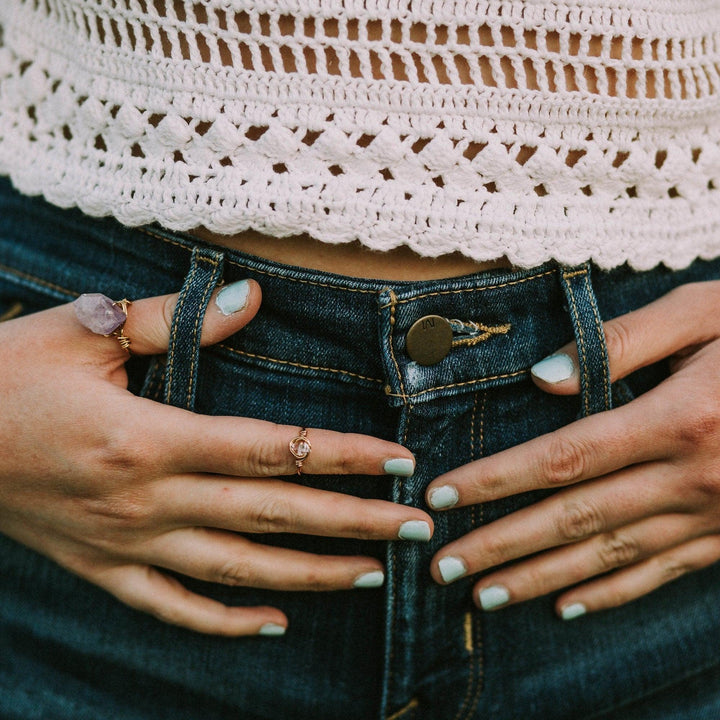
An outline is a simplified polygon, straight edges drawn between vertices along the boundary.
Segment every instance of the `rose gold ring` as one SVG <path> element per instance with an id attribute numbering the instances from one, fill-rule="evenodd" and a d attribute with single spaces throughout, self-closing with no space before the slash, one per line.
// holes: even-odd
<path id="1" fill-rule="evenodd" d="M 295 459 L 295 463 L 298 475 L 302 475 L 302 468 L 304 460 L 308 457 L 313 447 L 307 437 L 307 429 L 303 427 L 295 437 L 290 441 L 289 446 L 290 452 Z"/>
<path id="2" fill-rule="evenodd" d="M 130 352 L 131 341 L 124 333 L 124 327 L 128 314 L 128 308 L 132 303 L 126 298 L 116 301 L 100 293 L 81 294 L 73 303 L 76 315 L 80 323 L 91 332 L 108 337 L 114 337 L 125 351 Z"/>
<path id="3" fill-rule="evenodd" d="M 109 336 L 115 337 L 123 349 L 130 353 L 130 347 L 131 341 L 124 333 L 125 320 L 122 324 L 108 335 Z M 121 300 L 112 303 L 120 309 L 127 320 L 128 308 L 132 303 L 125 298 Z"/>

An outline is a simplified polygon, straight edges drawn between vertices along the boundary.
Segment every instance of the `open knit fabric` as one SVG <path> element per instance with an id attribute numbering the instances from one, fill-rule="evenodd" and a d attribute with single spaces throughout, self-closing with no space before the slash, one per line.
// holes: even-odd
<path id="1" fill-rule="evenodd" d="M 26 194 L 42 194 L 59 206 L 77 206 L 90 215 L 112 214 L 129 226 L 157 222 L 176 231 L 202 226 L 220 234 L 252 229 L 279 236 L 307 233 L 331 244 L 357 240 L 375 250 L 407 245 L 426 257 L 458 251 L 479 261 L 505 256 L 516 265 L 533 266 L 553 258 L 569 264 L 592 259 L 601 266 L 686 266 L 693 258 L 720 256 L 720 2 L 714 0 L 131 0 L 0 0 L 0 169 Z"/>

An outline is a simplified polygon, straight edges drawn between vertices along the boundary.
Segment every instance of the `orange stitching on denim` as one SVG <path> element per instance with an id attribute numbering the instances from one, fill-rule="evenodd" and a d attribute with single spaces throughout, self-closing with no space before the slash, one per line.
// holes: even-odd
<path id="1" fill-rule="evenodd" d="M 568 280 L 569 277 L 575 277 L 583 274 L 587 274 L 587 267 L 582 271 L 578 271 L 567 274 L 563 273 L 563 278 L 567 287 L 573 314 L 578 333 L 577 343 L 578 353 L 581 358 L 582 372 L 586 390 L 583 394 L 583 403 L 586 416 L 590 414 L 589 398 L 590 388 L 587 365 L 587 354 L 584 335 L 575 298 L 575 294 L 572 285 Z"/>
<path id="2" fill-rule="evenodd" d="M 453 339 L 451 345 L 452 347 L 469 346 L 474 346 L 483 342 L 496 335 L 507 334 L 512 327 L 510 323 L 494 326 L 489 326 L 473 321 L 465 323 L 460 322 L 464 325 L 469 325 L 481 333 L 478 336 Z"/>
<path id="3" fill-rule="evenodd" d="M 174 322 L 172 328 L 168 351 L 168 370 L 164 398 L 165 402 L 169 403 L 171 398 L 174 366 L 174 357 L 175 347 L 177 339 L 178 323 Z M 183 288 L 180 293 L 174 313 L 175 318 L 179 317 L 188 295 L 189 291 L 183 292 L 184 288 L 189 288 L 193 278 L 198 268 L 195 256 L 193 256 L 190 272 L 186 278 Z"/>
<path id="4" fill-rule="evenodd" d="M 547 276 L 556 273 L 557 269 L 552 269 L 547 271 L 523 278 L 494 285 L 485 286 L 476 288 L 469 288 L 453 290 L 439 291 L 415 296 L 400 300 L 396 300 L 396 304 L 405 304 L 429 297 L 477 292 L 481 292 L 503 288 L 520 284 Z M 385 305 L 380 308 L 381 310 L 390 305 Z"/>
<path id="5" fill-rule="evenodd" d="M 383 383 L 382 379 L 373 378 L 365 376 L 346 370 L 328 367 L 308 365 L 283 359 L 274 358 L 237 349 L 224 344 L 217 344 L 216 346 L 232 353 L 252 358 L 271 362 L 283 365 L 287 365 L 304 369 L 323 371 L 336 374 L 345 375 L 355 378 L 379 384 Z"/>
<path id="6" fill-rule="evenodd" d="M 186 399 L 186 404 L 189 409 L 192 400 L 193 378 L 195 372 L 196 354 L 194 350 L 194 346 L 197 341 L 198 331 L 198 327 L 200 320 L 200 312 L 197 312 L 192 332 L 192 343 L 193 349 L 191 353 L 191 360 Z M 202 256 L 198 258 L 198 262 L 205 262 L 214 268 L 209 278 L 199 304 L 199 308 L 203 307 L 206 301 L 208 294 L 212 292 L 218 272 L 218 268 L 219 262 L 217 258 L 210 258 Z"/>
<path id="7" fill-rule="evenodd" d="M 593 313 L 596 329 L 598 333 L 603 360 L 602 364 L 604 397 L 606 410 L 610 409 L 611 405 L 610 394 L 610 384 L 608 374 L 608 369 L 609 361 L 604 331 L 595 299 L 594 292 L 590 283 L 588 273 L 585 278 L 591 308 Z"/>
<path id="8" fill-rule="evenodd" d="M 395 609 L 396 599 L 398 595 L 397 590 L 397 568 L 395 548 L 395 543 L 389 543 L 389 562 L 392 572 L 392 601 L 390 607 L 390 617 L 389 648 L 387 665 L 388 675 L 387 679 L 388 693 L 389 694 L 394 675 L 392 662 L 394 657 L 394 643 L 393 630 L 395 619 Z M 401 445 L 406 445 L 413 408 L 412 404 L 406 406 L 405 422 Z M 399 717 L 403 713 L 417 705 L 417 699 L 414 699 L 409 705 L 392 715 L 388 720 L 395 717 Z M 393 482 L 400 486 L 400 479 L 396 477 Z"/>
<path id="9" fill-rule="evenodd" d="M 394 366 L 396 370 L 401 391 L 400 397 L 404 399 L 408 398 L 404 385 L 402 374 L 394 352 L 393 333 L 396 320 L 396 302 L 397 298 L 393 290 L 389 288 L 389 293 L 391 298 L 391 302 L 389 306 L 391 311 L 390 320 L 390 335 L 388 344 L 389 350 Z M 390 395 L 397 396 L 396 394 L 388 393 Z"/>
<path id="10" fill-rule="evenodd" d="M 419 705 L 419 701 L 417 698 L 413 698 L 408 704 L 401 709 L 386 718 L 386 720 L 396 720 L 406 713 L 415 708 Z"/>
<path id="11" fill-rule="evenodd" d="M 509 373 L 492 376 L 488 376 L 478 379 L 429 388 L 407 396 L 386 391 L 386 394 L 393 397 L 401 397 L 409 399 L 413 399 L 425 394 L 436 391 L 478 384 L 495 380 L 516 377 L 522 375 L 529 374 L 529 369 L 525 369 Z"/>
<path id="12" fill-rule="evenodd" d="M 290 281 L 317 287 L 322 287 L 350 292 L 365 294 L 375 294 L 377 290 L 345 287 L 345 286 L 306 280 L 299 278 L 290 277 L 280 273 L 262 270 L 252 267 L 248 264 L 226 259 L 226 263 L 239 268 L 249 269 L 256 273 L 272 277 L 276 277 Z M 153 232 L 145 228 L 136 228 L 137 230 L 146 234 L 151 237 L 192 252 L 192 248 L 182 243 Z"/>
<path id="13" fill-rule="evenodd" d="M 14 302 L 5 312 L 0 315 L 0 322 L 4 322 L 15 318 L 21 315 L 23 311 L 23 304 L 20 302 Z"/>
<path id="14" fill-rule="evenodd" d="M 58 285 L 54 284 L 32 275 L 15 269 L 6 265 L 0 264 L 0 270 L 2 270 L 17 277 L 29 280 L 47 288 L 55 290 L 67 295 L 74 296 L 79 296 L 78 292 L 69 290 Z"/>

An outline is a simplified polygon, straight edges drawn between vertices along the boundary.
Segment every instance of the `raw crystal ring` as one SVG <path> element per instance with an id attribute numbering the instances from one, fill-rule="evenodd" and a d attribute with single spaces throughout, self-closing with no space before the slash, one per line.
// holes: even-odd
<path id="1" fill-rule="evenodd" d="M 307 429 L 303 427 L 300 430 L 297 436 L 292 439 L 289 444 L 289 448 L 290 452 L 295 459 L 296 466 L 298 475 L 302 474 L 302 466 L 304 461 L 309 455 L 312 449 L 311 444 L 307 437 Z"/>
<path id="2" fill-rule="evenodd" d="M 92 332 L 107 337 L 115 337 L 123 349 L 129 352 L 131 341 L 124 333 L 124 325 L 127 319 L 127 311 L 131 302 L 126 299 L 114 301 L 102 294 L 97 293 L 81 294 L 73 303 L 76 315 L 80 323 Z"/>

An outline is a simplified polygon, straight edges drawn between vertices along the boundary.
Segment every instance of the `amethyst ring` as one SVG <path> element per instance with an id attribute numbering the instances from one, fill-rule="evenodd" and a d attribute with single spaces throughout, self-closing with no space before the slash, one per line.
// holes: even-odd
<path id="1" fill-rule="evenodd" d="M 131 301 L 125 299 L 114 301 L 102 294 L 97 293 L 81 294 L 73 303 L 74 309 L 79 322 L 86 328 L 96 334 L 116 338 L 123 349 L 130 353 L 130 340 L 124 333 L 124 325 L 127 319 L 128 311 Z"/>

